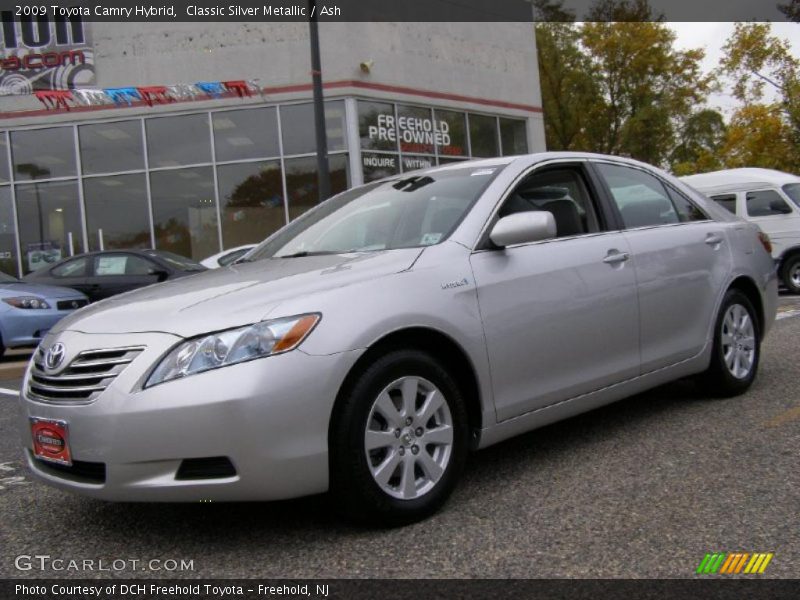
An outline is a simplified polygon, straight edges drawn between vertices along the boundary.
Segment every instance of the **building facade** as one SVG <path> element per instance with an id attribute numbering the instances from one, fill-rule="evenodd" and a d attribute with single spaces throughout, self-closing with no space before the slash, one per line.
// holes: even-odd
<path id="1" fill-rule="evenodd" d="M 150 105 L 144 103 L 45 109 L 32 94 L 0 96 L 0 270 L 20 276 L 63 257 L 97 249 L 152 247 L 199 259 L 234 246 L 258 242 L 318 202 L 314 123 L 307 23 L 134 24 L 83 23 L 93 69 L 76 72 L 70 84 L 88 89 L 229 80 L 256 80 L 261 92 L 242 97 L 233 94 Z M 333 193 L 385 176 L 448 162 L 545 150 L 535 43 L 530 23 L 322 23 L 320 35 L 330 169 Z"/>

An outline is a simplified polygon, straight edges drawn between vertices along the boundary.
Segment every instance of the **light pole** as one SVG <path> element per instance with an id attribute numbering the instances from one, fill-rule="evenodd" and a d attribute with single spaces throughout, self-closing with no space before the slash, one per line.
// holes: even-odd
<path id="1" fill-rule="evenodd" d="M 331 189 L 325 121 L 322 82 L 321 65 L 316 8 L 316 0 L 308 0 L 309 16 L 311 61 L 312 75 L 313 99 L 315 122 L 319 201 L 327 199 L 331 193 Z"/>

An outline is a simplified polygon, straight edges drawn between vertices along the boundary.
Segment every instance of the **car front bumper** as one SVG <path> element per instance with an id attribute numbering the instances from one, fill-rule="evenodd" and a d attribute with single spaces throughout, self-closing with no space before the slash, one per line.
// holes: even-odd
<path id="1" fill-rule="evenodd" d="M 308 355 L 300 350 L 226 367 L 144 389 L 140 387 L 155 362 L 180 339 L 169 334 L 91 335 L 65 331 L 57 337 L 74 357 L 79 350 L 138 345 L 146 348 L 91 404 L 50 403 L 32 399 L 27 392 L 29 373 L 25 377 L 20 397 L 21 415 L 19 426 L 28 466 L 39 479 L 63 489 L 106 500 L 175 502 L 273 500 L 325 492 L 328 487 L 328 425 L 336 395 L 346 374 L 360 354 L 360 350 L 323 356 Z M 65 470 L 34 458 L 30 423 L 32 418 L 65 421 L 68 425 L 68 441 L 74 465 L 104 465 L 104 480 L 87 478 L 73 468 Z M 176 477 L 182 460 L 226 457 L 235 468 L 235 475 L 185 480 Z"/>
<path id="2" fill-rule="evenodd" d="M 4 312 L 2 316 L 2 331 L 3 337 L 2 341 L 5 346 L 10 348 L 32 346 L 36 346 L 55 324 L 65 317 L 71 314 L 75 310 L 60 310 L 52 309 L 14 309 Z"/>

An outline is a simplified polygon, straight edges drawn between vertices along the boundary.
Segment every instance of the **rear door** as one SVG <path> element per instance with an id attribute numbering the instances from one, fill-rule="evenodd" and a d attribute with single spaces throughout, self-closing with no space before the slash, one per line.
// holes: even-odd
<path id="1" fill-rule="evenodd" d="M 476 284 L 491 368 L 492 382 L 498 421 L 536 410 L 628 379 L 639 374 L 639 323 L 635 281 L 627 240 L 622 232 L 608 230 L 592 180 L 583 163 L 553 165 L 537 169 L 527 176 L 508 194 L 488 228 L 499 218 L 516 212 L 546 210 L 554 214 L 558 235 L 555 239 L 497 249 L 483 242 L 470 257 Z"/>
<path id="2" fill-rule="evenodd" d="M 715 316 L 716 304 L 732 267 L 729 244 L 723 224 L 712 220 L 693 202 L 653 173 L 639 167 L 595 161 L 594 165 L 618 212 L 630 247 L 638 285 L 641 345 L 642 372 L 647 373 L 693 357 L 701 351 L 706 343 L 710 325 Z"/>

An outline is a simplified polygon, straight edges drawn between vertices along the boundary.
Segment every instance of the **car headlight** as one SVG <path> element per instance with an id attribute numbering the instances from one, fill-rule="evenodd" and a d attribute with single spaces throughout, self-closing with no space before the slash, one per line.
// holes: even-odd
<path id="1" fill-rule="evenodd" d="M 4 298 L 3 301 L 8 304 L 17 308 L 24 309 L 49 309 L 50 305 L 43 299 L 35 296 L 22 296 L 16 297 Z"/>
<path id="2" fill-rule="evenodd" d="M 313 329 L 320 319 L 320 314 L 307 314 L 259 322 L 255 324 L 199 337 L 182 342 L 165 355 L 147 380 L 145 388 L 161 383 L 218 368 L 289 351 L 297 347 Z"/>

